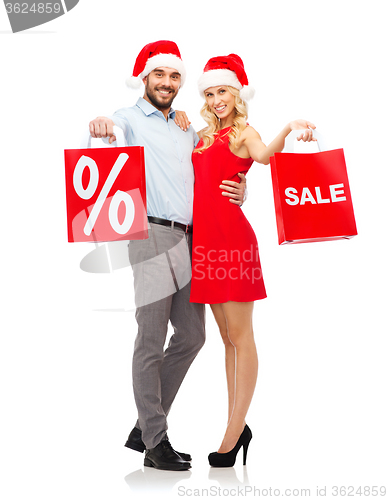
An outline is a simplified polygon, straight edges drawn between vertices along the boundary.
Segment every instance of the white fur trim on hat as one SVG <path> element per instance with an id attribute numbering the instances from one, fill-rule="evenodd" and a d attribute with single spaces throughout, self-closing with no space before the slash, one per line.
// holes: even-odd
<path id="1" fill-rule="evenodd" d="M 210 70 L 202 74 L 198 82 L 198 88 L 201 96 L 203 97 L 203 92 L 208 88 L 218 86 L 227 85 L 235 88 L 239 90 L 243 88 L 237 77 L 235 72 L 227 69 L 217 69 L 215 70 Z"/>
<path id="2" fill-rule="evenodd" d="M 181 87 L 184 83 L 186 78 L 186 73 L 184 65 L 180 58 L 173 54 L 158 54 L 150 58 L 149 58 L 142 73 L 139 74 L 138 77 L 131 76 L 125 81 L 128 87 L 136 89 L 140 88 L 143 78 L 145 77 L 155 69 L 159 67 L 166 67 L 177 70 L 181 76 Z"/>
<path id="3" fill-rule="evenodd" d="M 235 72 L 230 70 L 224 69 L 218 69 L 214 70 L 210 70 L 204 73 L 200 78 L 198 82 L 198 87 L 200 95 L 204 98 L 204 92 L 207 88 L 225 85 L 233 87 L 240 91 L 240 96 L 243 101 L 247 101 L 253 98 L 255 93 L 255 89 L 251 85 L 242 86 L 240 82 L 237 77 Z"/>

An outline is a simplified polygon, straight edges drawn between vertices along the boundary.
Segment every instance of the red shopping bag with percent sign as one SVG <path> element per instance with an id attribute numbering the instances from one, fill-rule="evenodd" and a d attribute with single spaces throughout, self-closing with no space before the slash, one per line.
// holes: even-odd
<path id="1" fill-rule="evenodd" d="M 320 134 L 314 131 L 320 152 L 314 153 L 298 153 L 288 152 L 276 153 L 270 160 L 279 244 L 310 242 L 343 239 L 348 239 L 357 235 L 357 231 L 343 149 L 327 150 L 323 152 L 323 140 Z M 289 142 L 286 146 L 287 150 L 293 149 L 293 143 Z"/>
<path id="2" fill-rule="evenodd" d="M 68 237 L 68 242 L 101 242 L 148 238 L 144 152 L 144 148 L 140 146 L 124 146 L 124 139 L 121 129 L 114 127 L 116 138 L 117 147 L 91 148 L 91 139 L 89 135 L 88 148 L 65 150 L 65 166 Z"/>

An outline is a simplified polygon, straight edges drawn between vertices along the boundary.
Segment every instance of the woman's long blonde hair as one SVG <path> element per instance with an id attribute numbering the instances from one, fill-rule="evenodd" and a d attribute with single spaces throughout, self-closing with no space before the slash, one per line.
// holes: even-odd
<path id="1" fill-rule="evenodd" d="M 226 86 L 230 93 L 235 96 L 235 115 L 231 129 L 228 135 L 230 148 L 232 150 L 238 147 L 240 136 L 242 132 L 247 126 L 247 121 L 248 112 L 246 103 L 241 99 L 239 90 L 233 87 Z M 208 125 L 201 134 L 201 138 L 203 142 L 202 146 L 195 149 L 195 152 L 201 153 L 212 145 L 215 139 L 215 135 L 220 129 L 220 121 L 214 113 L 210 109 L 206 101 L 200 112 L 201 115 Z"/>

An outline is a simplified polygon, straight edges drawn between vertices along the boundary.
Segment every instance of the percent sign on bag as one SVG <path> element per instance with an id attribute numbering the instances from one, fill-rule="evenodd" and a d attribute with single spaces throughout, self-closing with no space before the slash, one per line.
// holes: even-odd
<path id="1" fill-rule="evenodd" d="M 102 242 L 135 239 L 144 239 L 148 237 L 147 226 L 146 195 L 144 157 L 144 148 L 139 146 L 125 146 L 113 148 L 93 148 L 65 150 L 65 163 L 68 235 L 68 242 Z"/>

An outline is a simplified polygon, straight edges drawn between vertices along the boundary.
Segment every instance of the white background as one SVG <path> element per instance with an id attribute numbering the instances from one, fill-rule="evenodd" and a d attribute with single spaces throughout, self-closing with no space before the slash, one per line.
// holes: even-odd
<path id="1" fill-rule="evenodd" d="M 1 281 L 2 295 L 0 368 L 1 378 L 0 449 L 3 456 L 0 489 L 5 499 L 134 499 L 153 488 L 159 494 L 177 498 L 182 489 L 219 487 L 214 494 L 230 496 L 238 485 L 260 488 L 310 488 L 313 498 L 317 487 L 348 486 L 387 486 L 387 331 L 386 304 L 387 187 L 386 128 L 388 80 L 386 66 L 387 41 L 385 1 L 369 0 L 310 2 L 263 0 L 239 2 L 148 2 L 83 0 L 65 16 L 24 33 L 12 34 L 4 8 L 0 6 L 1 95 Z M 162 472 L 143 468 L 141 455 L 122 446 L 137 417 L 131 387 L 131 357 L 136 328 L 132 305 L 132 280 L 129 268 L 105 276 L 81 272 L 79 262 L 92 248 L 87 244 L 67 244 L 63 149 L 79 147 L 80 138 L 91 119 L 134 104 L 139 94 L 124 87 L 139 51 L 147 42 L 171 38 L 179 44 L 189 76 L 173 107 L 186 110 L 196 129 L 202 128 L 196 82 L 208 57 L 236 52 L 243 58 L 251 84 L 257 89 L 248 118 L 267 144 L 291 119 L 304 118 L 313 121 L 334 147 L 344 147 L 359 235 L 352 240 L 278 247 L 269 167 L 254 164 L 248 176 L 249 198 L 243 208 L 258 237 L 268 298 L 255 305 L 254 322 L 260 365 L 257 388 L 247 419 L 254 436 L 248 454 L 248 466 L 243 469 L 241 454 L 234 470 L 209 469 L 206 455 L 218 448 L 225 429 L 227 408 L 222 344 L 209 308 L 207 312 L 207 342 L 187 375 L 169 417 L 169 435 L 174 448 L 193 454 L 193 467 L 190 473 Z"/>

